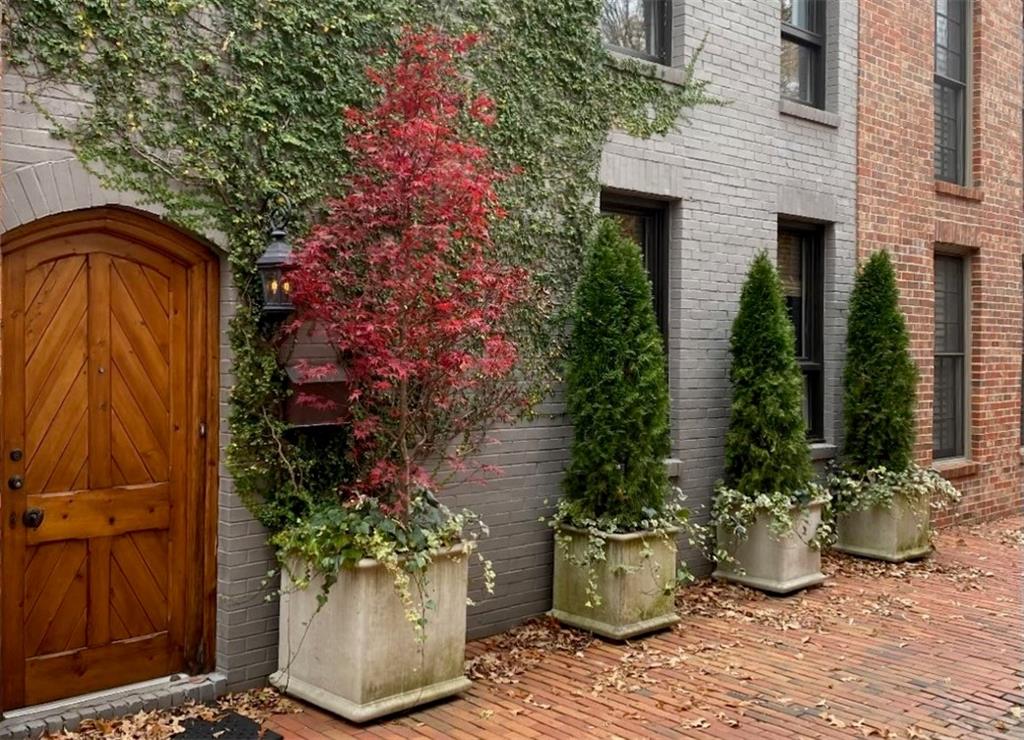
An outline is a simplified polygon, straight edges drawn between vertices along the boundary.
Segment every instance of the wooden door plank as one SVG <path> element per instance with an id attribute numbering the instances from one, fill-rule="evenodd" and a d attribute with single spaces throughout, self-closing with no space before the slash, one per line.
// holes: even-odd
<path id="1" fill-rule="evenodd" d="M 88 270 L 88 334 L 89 422 L 89 470 L 90 488 L 109 488 L 112 484 L 111 445 L 111 315 L 111 258 L 104 254 L 89 255 Z"/>
<path id="2" fill-rule="evenodd" d="M 24 706 L 25 700 L 24 596 L 25 531 L 19 521 L 24 511 L 25 491 L 6 488 L 6 480 L 13 475 L 24 476 L 25 458 L 14 462 L 9 451 L 25 448 L 24 424 L 25 320 L 25 259 L 24 252 L 15 252 L 4 257 L 2 274 L 3 320 L 0 324 L 3 351 L 0 355 L 3 382 L 2 411 L 0 418 L 2 445 L 1 460 L 3 493 L 0 499 L 3 532 L 0 538 L 0 584 L 0 697 L 0 708 Z"/>
<path id="3" fill-rule="evenodd" d="M 43 347 L 39 340 L 43 332 L 52 322 L 57 315 L 64 300 L 73 292 L 72 287 L 80 282 L 85 268 L 85 257 L 64 258 L 55 264 L 48 279 L 38 292 L 32 305 L 24 304 L 25 316 L 25 355 L 26 363 L 31 359 L 34 351 Z"/>
<path id="4" fill-rule="evenodd" d="M 161 408 L 166 411 L 169 407 L 169 373 L 168 364 L 146 339 L 140 339 L 127 328 L 125 319 L 115 314 L 113 315 L 115 358 L 126 377 L 130 379 L 133 388 L 145 384 L 149 393 L 160 401 L 144 407 L 153 409 L 154 413 L 158 413 Z"/>
<path id="5" fill-rule="evenodd" d="M 41 592 L 32 610 L 25 615 L 24 630 L 24 637 L 26 656 L 38 656 L 40 647 L 52 624 L 60 612 L 60 608 L 69 592 L 81 577 L 84 587 L 84 576 L 82 569 L 86 559 L 86 547 L 84 543 L 68 542 L 62 550 L 60 559 L 49 579 L 41 585 Z M 32 584 L 32 589 L 36 588 L 37 584 Z M 85 607 L 84 599 L 81 608 Z"/>
<path id="6" fill-rule="evenodd" d="M 88 410 L 85 409 L 75 424 L 65 424 L 62 429 L 71 430 L 69 439 L 64 443 L 64 447 L 56 461 L 52 462 L 50 458 L 45 459 L 50 473 L 37 489 L 34 485 L 32 490 L 51 491 L 74 490 L 74 483 L 83 467 L 88 465 Z M 27 469 L 27 476 L 35 481 L 35 469 L 42 466 L 42 455 L 35 458 L 37 464 Z M 41 479 L 46 473 L 46 468 L 39 470 Z M 47 442 L 57 442 L 48 437 Z"/>
<path id="7" fill-rule="evenodd" d="M 83 553 L 75 573 L 56 610 L 46 627 L 38 646 L 32 652 L 32 656 L 57 653 L 86 647 L 85 631 L 79 629 L 79 625 L 84 625 L 88 610 L 88 560 Z"/>
<path id="8" fill-rule="evenodd" d="M 189 604 L 187 593 L 190 583 L 185 563 L 193 562 L 196 555 L 190 548 L 189 525 L 192 509 L 189 496 L 189 485 L 192 478 L 189 474 L 190 444 L 198 430 L 198 416 L 190 403 L 190 377 L 194 383 L 197 358 L 192 355 L 189 340 L 197 329 L 191 292 L 192 286 L 189 273 L 184 269 L 178 269 L 170 277 L 170 405 L 172 440 L 171 449 L 171 534 L 169 542 L 169 570 L 168 601 L 170 608 L 170 637 L 172 649 L 186 661 L 186 621 L 186 615 Z"/>
<path id="9" fill-rule="evenodd" d="M 99 647 L 108 644 L 111 640 L 111 615 L 110 611 L 111 591 L 111 551 L 112 537 L 93 537 L 88 543 L 89 587 L 89 601 L 87 627 L 88 646 Z"/>
<path id="10" fill-rule="evenodd" d="M 27 533 L 28 544 L 115 536 L 136 531 L 152 529 L 167 529 L 170 523 L 170 487 L 167 482 L 96 490 L 75 491 L 55 494 L 31 495 L 27 497 L 27 506 L 41 508 L 45 515 L 42 526 Z"/>
<path id="11" fill-rule="evenodd" d="M 132 591 L 145 612 L 155 631 L 164 631 L 168 628 L 169 616 L 167 599 L 128 536 L 114 538 L 112 545 L 112 556 L 131 587 Z"/>
<path id="12" fill-rule="evenodd" d="M 46 329 L 32 358 L 26 362 L 26 395 L 28 400 L 27 407 L 31 415 L 37 403 L 41 392 L 49 392 L 50 388 L 63 367 L 69 360 L 69 353 L 76 354 L 86 351 L 86 327 L 87 293 L 85 281 L 81 279 L 72 286 L 71 291 L 64 301 L 65 306 Z"/>
<path id="13" fill-rule="evenodd" d="M 167 428 L 163 425 L 149 421 L 150 417 L 137 405 L 136 400 L 115 363 L 115 372 L 112 381 L 112 400 L 115 411 L 125 428 L 132 446 L 144 464 L 152 481 L 167 481 L 170 474 L 167 453 Z M 156 437 L 157 433 L 150 424 L 162 427 L 163 439 Z"/>
<path id="14" fill-rule="evenodd" d="M 62 370 L 56 382 L 42 394 L 35 407 L 25 416 L 25 426 L 27 467 L 40 466 L 45 470 L 55 461 L 55 457 L 61 453 L 61 447 L 57 444 L 46 444 L 48 435 L 52 432 L 59 436 L 69 433 L 67 425 L 73 425 L 88 408 L 88 370 L 87 355 L 83 352 L 69 352 L 67 364 Z"/>
<path id="15" fill-rule="evenodd" d="M 28 660 L 25 665 L 26 683 L 30 688 L 25 697 L 28 704 L 43 703 L 67 696 L 91 692 L 114 686 L 132 683 L 167 674 L 173 670 L 169 657 L 169 642 L 166 633 L 115 643 L 102 647 L 77 650 Z"/>
<path id="16" fill-rule="evenodd" d="M 118 260 L 115 265 L 121 284 L 124 288 L 122 311 L 131 307 L 130 312 L 119 314 L 125 317 L 131 317 L 138 320 L 140 330 L 144 329 L 152 339 L 155 347 L 159 350 L 165 365 L 170 359 L 169 335 L 167 321 L 169 317 L 167 308 L 153 294 L 152 285 L 145 275 L 152 268 L 144 268 L 136 263 L 126 260 Z"/>
<path id="17" fill-rule="evenodd" d="M 112 612 L 117 614 L 119 619 L 123 624 L 129 637 L 136 637 L 155 633 L 161 631 L 158 627 L 152 624 L 147 615 L 127 576 L 117 560 L 111 560 L 111 604 Z"/>

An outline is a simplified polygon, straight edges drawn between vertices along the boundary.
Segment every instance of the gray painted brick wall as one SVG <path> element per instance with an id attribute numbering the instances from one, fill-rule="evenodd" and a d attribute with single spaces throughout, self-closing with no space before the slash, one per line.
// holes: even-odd
<path id="1" fill-rule="evenodd" d="M 712 81 L 711 93 L 731 101 L 729 106 L 700 110 L 670 135 L 643 142 L 618 132 L 610 136 L 602 157 L 601 180 L 607 190 L 666 201 L 670 208 L 669 355 L 674 457 L 681 460 L 678 482 L 699 520 L 705 520 L 712 487 L 722 473 L 724 436 L 729 417 L 728 338 L 742 282 L 753 255 L 765 248 L 774 260 L 779 215 L 827 222 L 825 266 L 825 445 L 815 456 L 829 455 L 840 434 L 839 386 L 845 331 L 845 306 L 855 267 L 855 173 L 857 6 L 855 0 L 832 0 L 828 3 L 827 112 L 794 110 L 817 121 L 780 112 L 779 83 L 780 29 L 777 0 L 730 1 L 726 0 L 676 0 L 673 10 L 673 67 L 682 67 L 703 39 L 707 39 L 698 70 Z M 478 577 L 469 622 L 471 635 L 490 634 L 549 608 L 553 549 L 551 531 L 537 519 L 549 513 L 557 495 L 571 440 L 571 425 L 557 396 L 541 409 L 538 420 L 499 432 L 486 461 L 505 467 L 505 475 L 484 490 L 474 488 L 451 497 L 456 506 L 471 506 L 491 524 L 492 534 L 481 549 L 493 560 L 498 576 L 495 596 L 483 598 Z M 682 554 L 696 572 L 706 573 L 709 565 L 691 551 Z"/>

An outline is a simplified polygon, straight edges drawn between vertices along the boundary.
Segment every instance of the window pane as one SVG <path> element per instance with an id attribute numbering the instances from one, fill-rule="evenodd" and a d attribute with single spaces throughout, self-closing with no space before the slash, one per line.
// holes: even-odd
<path id="1" fill-rule="evenodd" d="M 634 241 L 640 249 L 645 268 L 652 286 L 652 294 L 655 313 L 663 337 L 667 337 L 667 308 L 668 262 L 666 236 L 664 229 L 665 210 L 655 205 L 648 207 L 642 205 L 622 204 L 602 200 L 601 209 L 602 214 L 613 216 L 620 224 L 623 234 Z"/>
<path id="2" fill-rule="evenodd" d="M 935 261 L 935 353 L 963 353 L 965 348 L 964 342 L 965 328 L 963 259 L 957 257 L 939 256 Z"/>
<path id="3" fill-rule="evenodd" d="M 780 228 L 778 232 L 777 265 L 788 313 L 794 328 L 796 343 L 796 352 L 804 377 L 804 416 L 810 439 L 823 439 L 823 406 L 822 317 L 823 277 L 821 273 L 822 243 L 820 233 L 801 230 Z"/>
<path id="4" fill-rule="evenodd" d="M 780 81 L 780 93 L 784 97 L 811 104 L 815 103 L 815 68 L 817 53 L 815 49 L 801 45 L 787 39 L 783 39 L 781 48 Z"/>
<path id="5" fill-rule="evenodd" d="M 935 45 L 936 73 L 945 77 L 962 82 L 966 79 L 966 66 L 965 62 L 967 19 L 967 0 L 937 0 L 935 16 Z"/>
<path id="6" fill-rule="evenodd" d="M 819 0 L 781 0 L 781 20 L 786 23 L 811 32 L 818 32 L 820 4 Z"/>
<path id="7" fill-rule="evenodd" d="M 933 408 L 933 456 L 937 458 L 961 456 L 964 454 L 964 391 L 963 384 L 964 356 L 935 357 L 935 388 Z"/>
<path id="8" fill-rule="evenodd" d="M 934 82 L 935 167 L 935 177 L 948 182 L 958 183 L 962 182 L 964 169 L 963 124 L 963 88 L 943 81 Z"/>
<path id="9" fill-rule="evenodd" d="M 803 268 L 802 239 L 799 235 L 788 232 L 779 232 L 777 263 L 788 311 L 796 333 L 796 354 L 798 358 L 804 358 L 804 344 L 805 326 L 803 285 L 804 281 Z"/>
<path id="10" fill-rule="evenodd" d="M 664 54 L 664 45 L 661 38 L 666 9 L 666 0 L 604 0 L 601 18 L 601 31 L 605 44 L 635 52 L 648 57 L 661 58 Z"/>
<path id="11" fill-rule="evenodd" d="M 933 453 L 936 458 L 964 455 L 965 416 L 966 315 L 965 302 L 966 291 L 964 259 L 955 256 L 937 255 L 934 264 L 934 339 L 935 343 L 933 421 Z"/>

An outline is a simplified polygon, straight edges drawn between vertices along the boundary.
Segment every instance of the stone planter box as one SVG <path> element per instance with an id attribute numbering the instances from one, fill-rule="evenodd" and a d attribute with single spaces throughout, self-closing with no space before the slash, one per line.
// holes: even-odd
<path id="1" fill-rule="evenodd" d="M 571 561 L 584 559 L 589 534 L 584 530 L 568 527 L 560 527 L 556 536 L 569 536 L 569 558 L 560 543 L 555 544 L 552 616 L 561 622 L 611 639 L 622 640 L 667 627 L 679 621 L 675 608 L 676 561 L 677 547 L 674 536 L 678 530 L 670 530 L 669 538 L 650 532 L 608 535 L 606 539 L 606 560 L 595 563 L 597 590 L 601 597 L 601 605 L 587 606 L 588 569 Z"/>
<path id="2" fill-rule="evenodd" d="M 725 549 L 736 562 L 719 564 L 712 576 L 775 594 L 788 594 L 823 582 L 826 578 L 821 572 L 821 552 L 809 545 L 821 522 L 823 502 L 813 502 L 804 510 L 794 509 L 794 524 L 792 529 L 783 539 L 777 539 L 768 528 L 772 515 L 760 511 L 754 523 L 748 530 L 747 537 L 740 539 L 720 526 L 717 533 L 719 546 Z"/>
<path id="3" fill-rule="evenodd" d="M 294 588 L 286 573 L 282 575 L 278 671 L 269 678 L 275 688 L 356 722 L 363 722 L 465 691 L 472 683 L 464 676 L 468 559 L 460 545 L 436 557 L 427 572 L 427 587 L 422 598 L 433 601 L 437 607 L 427 611 L 426 640 L 418 642 L 395 589 L 392 575 L 377 561 L 364 558 L 356 567 L 341 571 L 324 607 L 317 614 L 319 581 L 300 591 Z"/>
<path id="4" fill-rule="evenodd" d="M 857 556 L 898 563 L 927 556 L 931 552 L 929 499 L 910 500 L 898 495 L 893 497 L 892 507 L 888 509 L 880 507 L 851 512 L 839 518 L 837 525 L 838 539 L 834 549 Z"/>

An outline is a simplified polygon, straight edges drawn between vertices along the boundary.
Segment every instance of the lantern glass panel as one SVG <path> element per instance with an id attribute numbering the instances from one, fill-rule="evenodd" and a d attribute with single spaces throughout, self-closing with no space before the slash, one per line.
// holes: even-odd
<path id="1" fill-rule="evenodd" d="M 290 292 L 291 288 L 290 283 L 282 267 L 277 266 L 271 267 L 261 267 L 264 300 L 265 306 L 269 308 L 291 308 Z"/>

